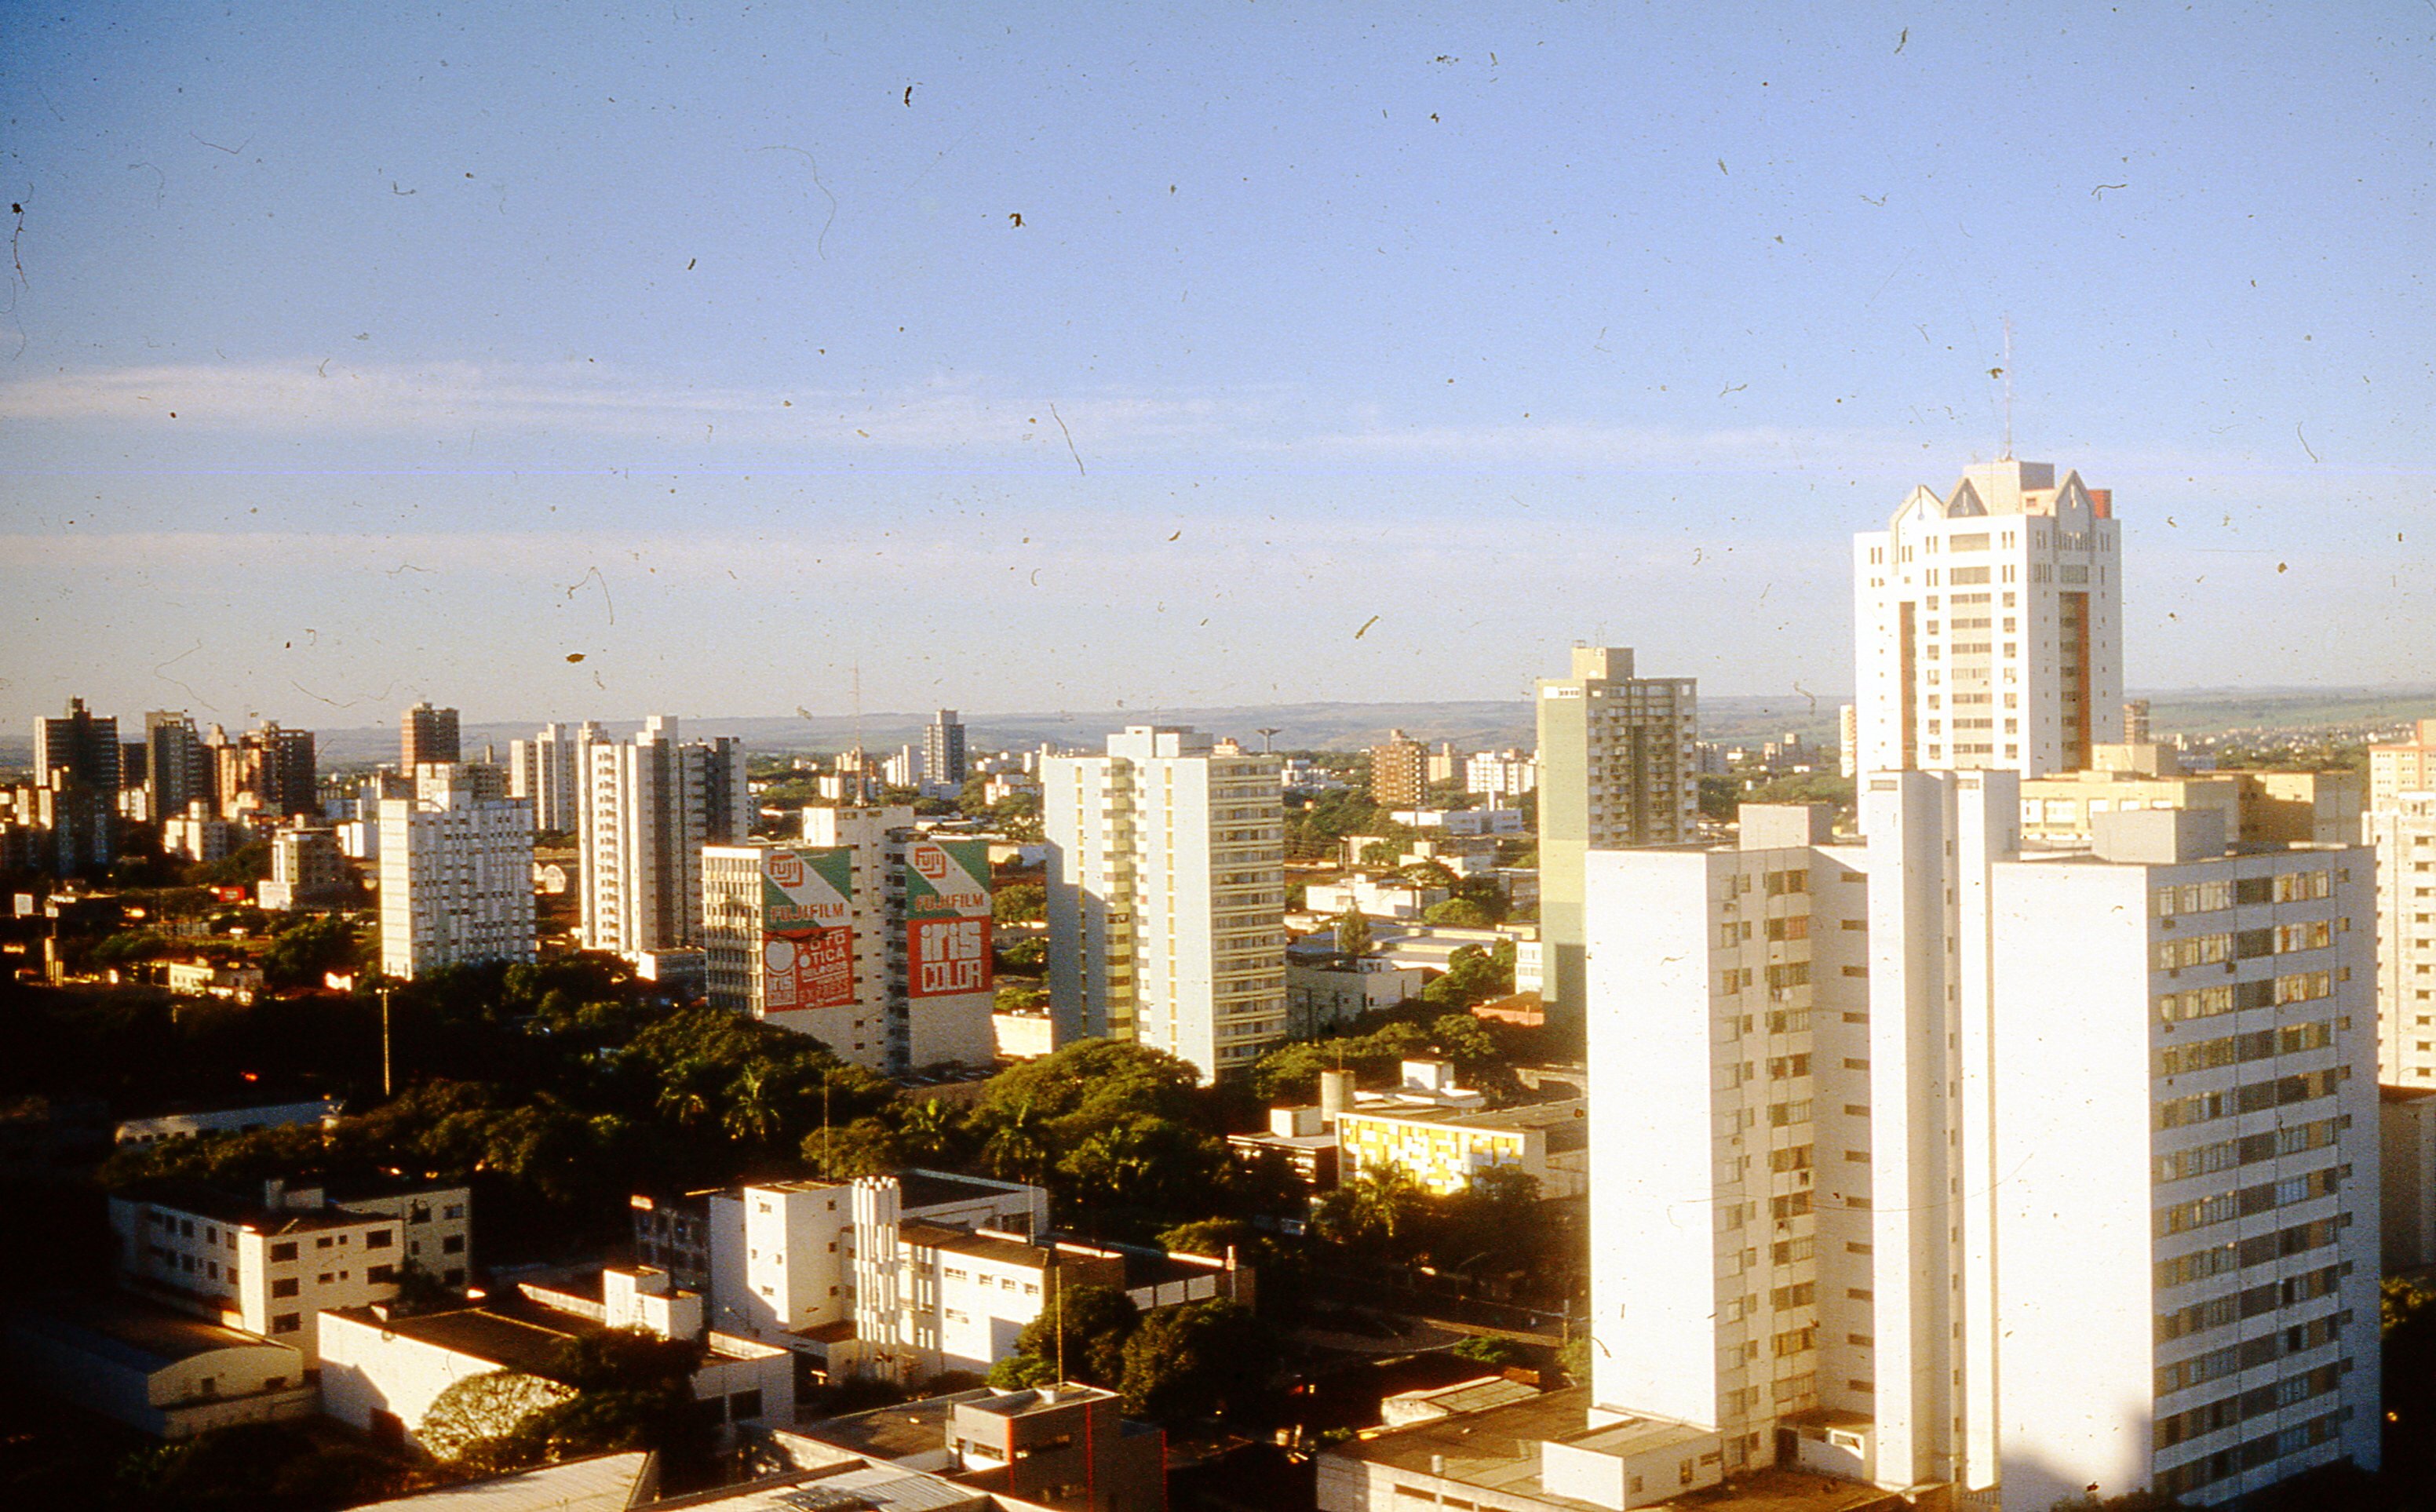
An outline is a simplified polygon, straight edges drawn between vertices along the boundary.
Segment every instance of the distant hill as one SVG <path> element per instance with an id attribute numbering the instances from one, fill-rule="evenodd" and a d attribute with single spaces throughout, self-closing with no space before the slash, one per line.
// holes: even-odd
<path id="1" fill-rule="evenodd" d="M 1531 704 L 1521 700 L 1303 704 L 968 715 L 968 739 L 978 750 L 1020 749 L 1045 743 L 1097 748 L 1105 734 L 1136 722 L 1183 723 L 1258 745 L 1262 728 L 1275 728 L 1275 748 L 1345 751 L 1377 743 L 1393 728 L 1430 744 L 1450 740 L 1460 750 L 1533 746 L 1536 739 Z M 2366 688 L 2185 689 L 2148 693 L 2156 733 L 2201 736 L 2308 730 L 2355 731 L 2396 726 L 2436 712 L 2436 684 Z M 1700 704 L 1702 738 L 1731 743 L 1755 742 L 1793 732 L 1808 742 L 1832 746 L 1842 695 L 1702 696 Z M 689 736 L 738 736 L 756 751 L 791 754 L 833 753 L 855 741 L 858 721 L 849 715 L 793 716 L 686 720 L 680 727 Z M 320 761 L 327 768 L 394 760 L 398 739 L 395 724 L 317 730 Z M 860 720 L 861 742 L 877 752 L 917 743 L 929 714 L 878 713 Z M 495 744 L 503 758 L 510 741 L 531 736 L 535 722 L 499 722 L 465 726 L 461 739 L 469 755 Z M 28 734 L 0 733 L 0 769 L 23 769 L 32 758 Z M 612 736 L 632 735 L 640 720 L 601 721 Z"/>

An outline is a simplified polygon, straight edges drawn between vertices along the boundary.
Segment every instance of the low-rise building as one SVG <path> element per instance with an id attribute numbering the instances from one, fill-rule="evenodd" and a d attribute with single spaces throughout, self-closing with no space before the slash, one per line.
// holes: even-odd
<path id="1" fill-rule="evenodd" d="M 644 1267 L 603 1271 L 600 1296 L 526 1286 L 513 1295 L 442 1312 L 406 1313 L 383 1304 L 331 1311 L 321 1319 L 321 1378 L 324 1413 L 385 1442 L 423 1447 L 420 1431 L 431 1405 L 454 1383 L 504 1369 L 558 1387 L 539 1394 L 566 1399 L 580 1395 L 566 1379 L 571 1347 L 585 1338 L 625 1329 L 704 1344 L 705 1354 L 689 1383 L 706 1417 L 728 1426 L 792 1424 L 794 1371 L 790 1351 L 705 1328 L 701 1296 L 672 1288 L 667 1273 Z"/>
<path id="2" fill-rule="evenodd" d="M 1306 908 L 1314 913 L 1336 914 L 1351 912 L 1384 919 L 1418 920 L 1429 908 L 1452 895 L 1447 888 L 1420 883 L 1396 874 L 1350 876 L 1335 881 L 1310 883 L 1306 889 Z"/>
<path id="3" fill-rule="evenodd" d="M 198 961 L 165 963 L 163 967 L 165 983 L 173 994 L 216 997 L 250 1004 L 262 990 L 266 982 L 261 968 L 249 965 Z"/>
<path id="4" fill-rule="evenodd" d="M 1152 1426 L 1123 1419 L 1114 1393 L 1073 1382 L 1006 1392 L 978 1389 L 832 1419 L 769 1436 L 779 1456 L 818 1477 L 755 1507 L 778 1509 L 809 1506 L 939 1509 L 943 1512 L 1160 1512 L 1166 1505 L 1164 1435 Z M 884 1477 L 879 1467 L 929 1483 L 917 1486 Z"/>
<path id="5" fill-rule="evenodd" d="M 676 1199 L 636 1199 L 637 1248 L 649 1262 L 668 1264 L 677 1282 L 705 1291 L 710 1327 L 809 1355 L 833 1375 L 871 1375 L 907 1381 L 946 1369 L 983 1370 L 1015 1351 L 1015 1339 L 1062 1288 L 1090 1284 L 1122 1289 L 1144 1310 L 1221 1296 L 1250 1299 L 1253 1275 L 1230 1260 L 1075 1243 L 1048 1237 L 1046 1193 L 1038 1188 L 923 1171 L 884 1177 L 776 1182 Z"/>
<path id="6" fill-rule="evenodd" d="M 460 1186 L 332 1195 L 325 1188 L 273 1180 L 254 1198 L 183 1180 L 153 1183 L 110 1199 L 108 1215 L 116 1244 L 114 1271 L 124 1288 L 170 1307 L 296 1347 L 310 1364 L 318 1359 L 317 1314 L 328 1309 L 366 1306 L 396 1297 L 404 1271 L 419 1268 L 452 1289 L 464 1286 L 470 1263 L 470 1193 Z"/>
<path id="7" fill-rule="evenodd" d="M 118 1295 L 100 1296 L 66 1295 L 40 1298 L 11 1314 L 9 1326 L 9 1349 L 19 1366 L 37 1385 L 73 1403 L 165 1439 L 183 1439 L 212 1429 L 308 1416 L 316 1410 L 317 1395 L 303 1350 L 197 1317 L 139 1297 Z"/>
<path id="8" fill-rule="evenodd" d="M 1526 828 L 1521 809 L 1503 808 L 1482 808 L 1463 809 L 1418 809 L 1391 811 L 1390 817 L 1394 822 L 1415 829 L 1442 832 L 1453 836 L 1483 836 L 1524 833 Z"/>
<path id="9" fill-rule="evenodd" d="M 1905 1512 L 1916 1504 L 1903 1494 L 1802 1469 L 1739 1470 L 1726 1483 L 1720 1434 L 1698 1425 L 1592 1407 L 1589 1388 L 1576 1387 L 1533 1396 L 1484 1410 L 1441 1416 L 1333 1446 L 1317 1458 L 1316 1503 L 1322 1512 L 1428 1512 L 1470 1505 L 1505 1512 L 1626 1512 L 1644 1507 L 1693 1504 L 1708 1512 Z"/>
<path id="10" fill-rule="evenodd" d="M 1551 1198 L 1580 1196 L 1587 1188 L 1588 1133 L 1586 1102 L 1575 1099 L 1498 1110 L 1425 1107 L 1387 1110 L 1348 1108 L 1337 1119 L 1343 1177 L 1348 1181 L 1383 1166 L 1401 1168 L 1435 1195 L 1450 1195 L 1465 1190 L 1479 1173 L 1493 1169 L 1516 1169 L 1539 1181 L 1540 1196 Z"/>
<path id="11" fill-rule="evenodd" d="M 165 1140 L 213 1134 L 246 1134 L 269 1128 L 325 1123 L 339 1116 L 345 1105 L 336 1098 L 295 1103 L 220 1109 L 173 1112 L 119 1121 L 113 1132 L 113 1142 L 119 1146 L 147 1146 Z"/>
<path id="12" fill-rule="evenodd" d="M 2090 770 L 2024 779 L 2020 792 L 2023 837 L 2049 843 L 2088 843 L 2100 815 L 2142 809 L 2197 809 L 2221 813 L 2227 835 L 2243 843 L 2343 844 L 2358 843 L 2367 784 L 2358 772 L 2186 771 L 2173 747 L 2151 744 L 2101 744 L 2092 747 Z"/>
<path id="13" fill-rule="evenodd" d="M 1322 952 L 1289 948 L 1286 973 L 1289 1038 L 1303 1039 L 1356 1020 L 1363 1013 L 1393 1006 L 1418 996 L 1426 981 L 1426 971 L 1374 955 L 1351 956 L 1331 949 Z M 1333 943 L 1330 937 L 1321 936 L 1322 944 Z"/>

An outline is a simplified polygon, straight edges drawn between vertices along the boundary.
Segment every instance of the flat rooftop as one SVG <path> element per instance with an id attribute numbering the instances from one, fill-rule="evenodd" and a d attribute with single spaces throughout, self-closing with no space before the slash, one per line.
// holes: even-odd
<path id="1" fill-rule="evenodd" d="M 1047 1252 L 1039 1246 L 1024 1241 L 987 1234 L 915 1220 L 907 1220 L 898 1225 L 900 1239 L 908 1244 L 978 1259 L 1037 1268 L 1047 1265 Z"/>
<path id="2" fill-rule="evenodd" d="M 1592 1429 L 1587 1418 L 1592 1402 L 1589 1387 L 1572 1387 L 1488 1410 L 1439 1418 L 1334 1446 L 1325 1452 L 1342 1459 L 1377 1465 L 1424 1477 L 1436 1472 L 1447 1480 L 1567 1512 L 1609 1512 L 1593 1503 L 1546 1491 L 1540 1481 L 1540 1443 L 1555 1441 L 1610 1451 L 1638 1434 L 1679 1434 L 1693 1432 L 1674 1423 L 1628 1422 Z M 1814 1472 L 1770 1469 L 1732 1476 L 1726 1485 L 1679 1496 L 1662 1505 L 1727 1512 L 1897 1512 L 1907 1505 L 1900 1496 L 1864 1484 L 1834 1480 Z"/>
<path id="3" fill-rule="evenodd" d="M 183 1360 L 231 1348 L 280 1348 L 297 1355 L 301 1376 L 303 1356 L 290 1346 L 211 1323 L 130 1295 L 91 1295 L 72 1293 L 39 1297 L 17 1315 L 17 1326 L 46 1336 L 65 1340 L 91 1353 L 148 1374 Z"/>
<path id="4" fill-rule="evenodd" d="M 942 1449 L 948 1441 L 949 1421 L 956 1404 L 987 1401 L 1001 1394 L 991 1388 L 975 1389 L 823 1420 L 791 1430 L 796 1434 L 838 1447 L 874 1460 L 893 1461 Z"/>

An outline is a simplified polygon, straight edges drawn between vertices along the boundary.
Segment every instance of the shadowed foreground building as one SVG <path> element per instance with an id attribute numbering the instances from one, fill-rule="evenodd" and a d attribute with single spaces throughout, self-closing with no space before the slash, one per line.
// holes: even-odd
<path id="1" fill-rule="evenodd" d="M 1904 773 L 1863 779 L 1861 844 L 1826 843 L 1824 809 L 1745 808 L 1740 848 L 1643 851 L 1592 858 L 1592 1057 L 1593 1097 L 1592 1275 L 1596 1399 L 1717 1430 L 1728 1467 L 1793 1462 L 1899 1490 L 1943 1484 L 2036 1512 L 2093 1483 L 2109 1494 L 2148 1486 L 2209 1505 L 2341 1457 L 2374 1469 L 2379 1458 L 2377 1169 L 2370 853 L 2356 845 L 2227 846 L 2220 814 L 2165 810 L 2098 815 L 2090 850 L 2040 854 L 2020 843 L 2018 779 L 2009 773 Z"/>

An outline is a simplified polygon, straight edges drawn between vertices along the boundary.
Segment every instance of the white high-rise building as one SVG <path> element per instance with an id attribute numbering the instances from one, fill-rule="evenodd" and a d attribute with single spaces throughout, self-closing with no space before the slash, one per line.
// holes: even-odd
<path id="1" fill-rule="evenodd" d="M 1854 545 L 1857 771 L 2003 769 L 2029 776 L 2088 769 L 2092 745 L 2122 740 L 2122 686 L 2119 536 L 2109 490 L 2087 489 L 2075 472 L 2057 484 L 2052 464 L 2007 460 L 1969 466 L 1948 498 L 1918 486 L 1893 514 L 1886 530 L 1857 534 Z"/>
<path id="2" fill-rule="evenodd" d="M 2380 1081 L 2392 1086 L 2436 1088 L 2436 791 L 2395 792 L 2385 806 L 2370 809 L 2364 819 L 2365 839 L 2375 849 L 2377 876 L 2377 993 Z"/>
<path id="3" fill-rule="evenodd" d="M 1738 849 L 1598 852 L 1590 858 L 1593 1386 L 1599 1404 L 1717 1430 L 1729 1466 L 1790 1462 L 1894 1488 L 1950 1482 L 2007 1509 L 2044 1509 L 2093 1484 L 2107 1496 L 2148 1486 L 2209 1505 L 2344 1456 L 2372 1469 L 2379 1459 L 2377 1111 L 2372 1020 L 2371 856 L 2358 846 L 2227 847 L 2220 813 L 2162 810 L 2100 815 L 2091 851 L 2040 856 L 2021 850 L 2014 773 L 1884 773 L 1863 778 L 1863 844 L 1828 844 L 1824 809 L 1745 808 Z"/>
<path id="4" fill-rule="evenodd" d="M 583 893 L 582 937 L 584 947 L 627 957 L 699 945 L 703 900 L 701 862 L 705 843 L 739 843 L 749 835 L 751 812 L 741 744 L 732 739 L 680 743 L 674 718 L 653 715 L 631 741 L 597 740 L 581 746 L 585 770 L 579 826 Z"/>
<path id="5" fill-rule="evenodd" d="M 546 724 L 533 739 L 512 741 L 507 788 L 510 795 L 531 802 L 536 830 L 574 835 L 580 828 L 580 806 L 587 767 L 583 754 L 584 747 L 602 739 L 599 726 L 588 721 L 571 734 L 564 723 Z"/>
<path id="6" fill-rule="evenodd" d="M 379 892 L 383 973 L 405 980 L 443 967 L 502 960 L 529 962 L 535 958 L 531 811 L 527 801 L 497 797 L 496 771 L 452 765 L 424 765 L 415 770 L 413 797 L 380 800 Z"/>
<path id="7" fill-rule="evenodd" d="M 2422 720 L 2403 742 L 2370 747 L 2369 808 L 2364 817 L 2364 837 L 2377 855 L 2379 1074 L 2387 1085 L 2421 1088 L 2436 1086 L 2436 720 Z"/>
<path id="8" fill-rule="evenodd" d="M 1088 1036 L 1134 1040 L 1191 1061 L 1207 1079 L 1244 1068 L 1286 1035 L 1282 801 L 1276 757 L 1217 752 L 1210 736 L 1188 729 L 1137 725 L 1108 737 L 1105 756 L 1047 756 L 1042 763 L 1043 824 L 1049 846 L 1048 910 L 1052 1016 L 1059 1043 Z"/>

